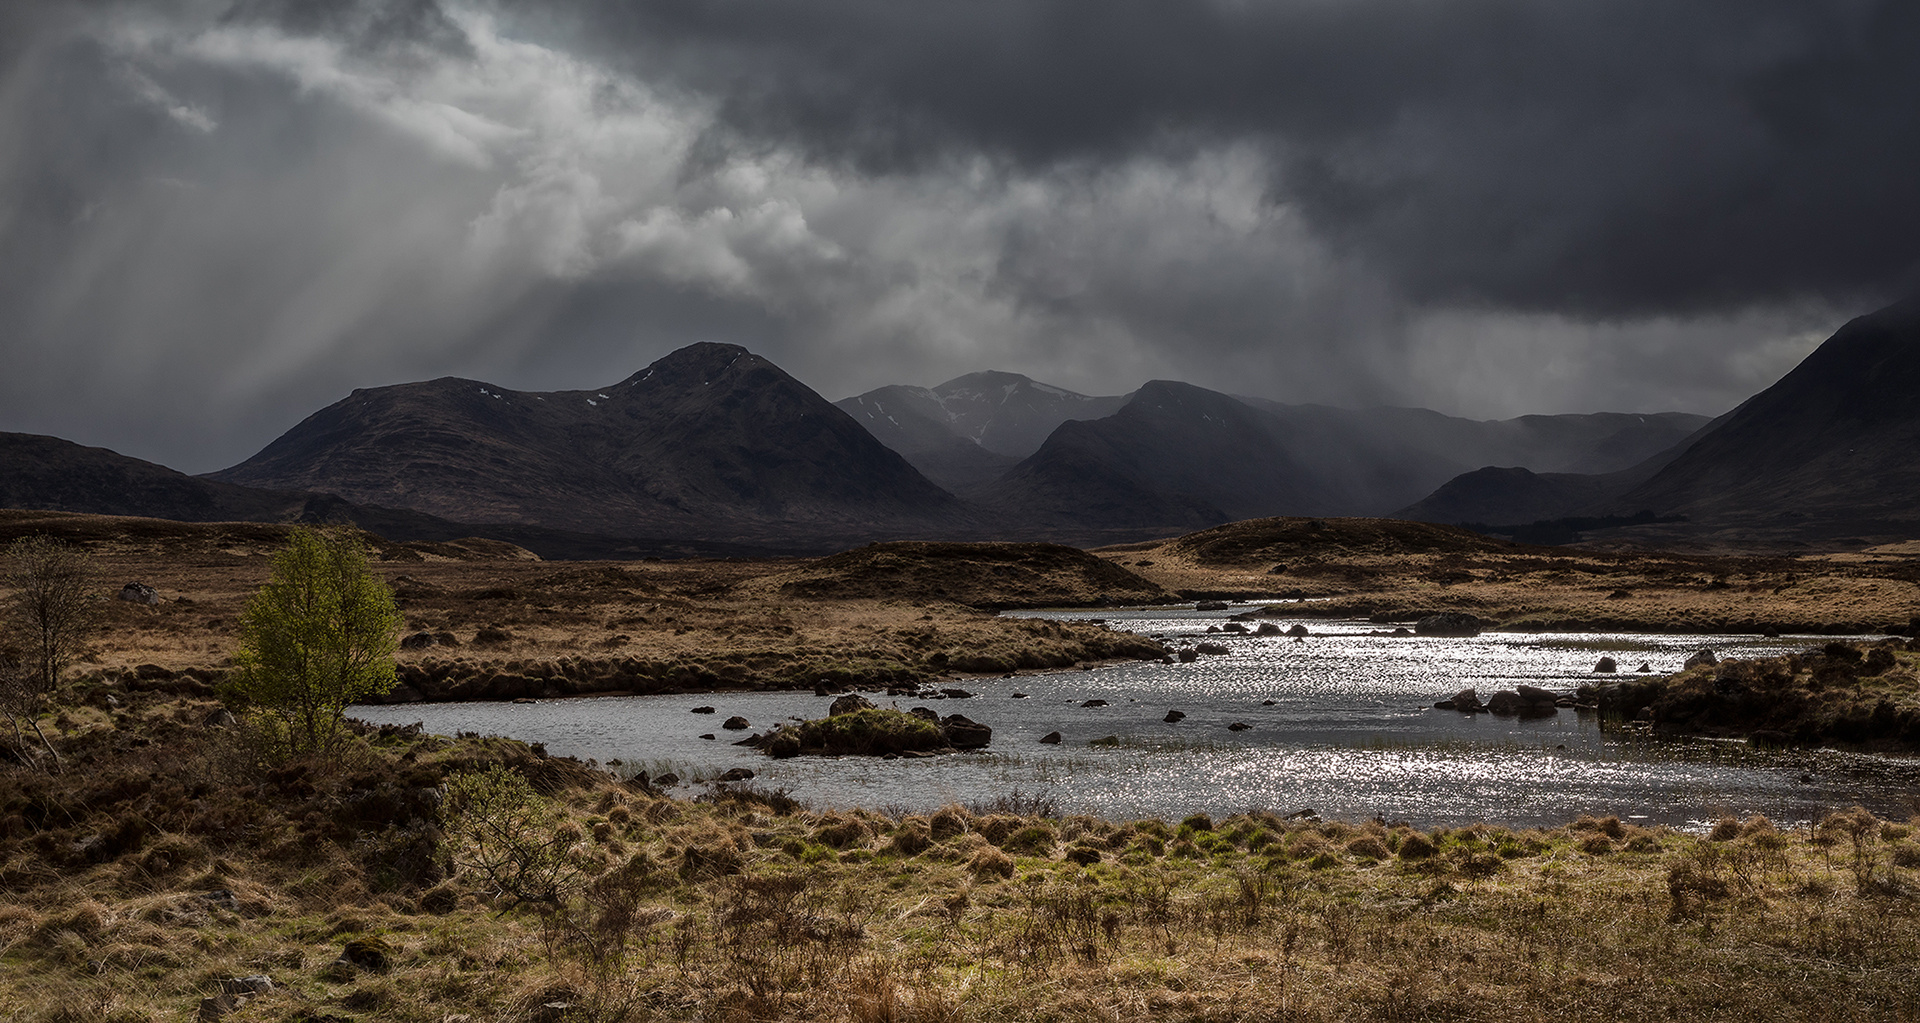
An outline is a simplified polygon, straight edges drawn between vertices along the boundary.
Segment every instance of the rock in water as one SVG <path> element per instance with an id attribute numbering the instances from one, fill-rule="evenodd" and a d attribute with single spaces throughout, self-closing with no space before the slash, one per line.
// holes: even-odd
<path id="1" fill-rule="evenodd" d="M 1426 636 L 1451 637 L 1468 637 L 1477 636 L 1483 629 L 1485 623 L 1475 615 L 1458 612 L 1450 612 L 1426 616 L 1415 623 L 1414 630 L 1416 634 Z"/>
<path id="2" fill-rule="evenodd" d="M 1613 657 L 1609 656 L 1602 656 L 1594 666 L 1593 671 L 1599 673 L 1613 673 L 1617 671 L 1617 663 Z"/>
<path id="3" fill-rule="evenodd" d="M 722 729 L 733 730 L 744 730 L 749 728 L 750 724 L 744 717 L 738 716 L 732 716 L 725 720 L 722 725 Z"/>
<path id="4" fill-rule="evenodd" d="M 941 720 L 941 726 L 949 743 L 957 749 L 977 749 L 986 747 L 990 742 L 992 731 L 990 727 L 973 721 L 961 715 L 955 714 Z"/>
<path id="5" fill-rule="evenodd" d="M 848 694 L 837 698 L 830 704 L 829 717 L 837 716 L 865 709 L 872 709 L 876 706 L 864 696 L 857 694 Z"/>
<path id="6" fill-rule="evenodd" d="M 1714 651 L 1710 648 L 1703 648 L 1686 659 L 1683 665 L 1683 670 L 1688 670 L 1702 666 L 1713 666 L 1718 663 L 1718 659 Z"/>
<path id="7" fill-rule="evenodd" d="M 1061 744 L 1063 737 L 1059 731 L 1053 731 L 1044 736 L 1038 741 L 1043 744 Z"/>
<path id="8" fill-rule="evenodd" d="M 1184 719 L 1186 716 L 1183 711 L 1175 710 L 1169 710 L 1162 720 L 1168 723 L 1176 723 Z"/>

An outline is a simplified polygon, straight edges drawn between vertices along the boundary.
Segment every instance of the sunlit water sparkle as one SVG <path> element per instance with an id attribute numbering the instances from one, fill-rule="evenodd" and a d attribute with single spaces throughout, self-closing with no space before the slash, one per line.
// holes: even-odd
<path id="1" fill-rule="evenodd" d="M 719 724 L 727 715 L 744 715 L 758 731 L 777 721 L 822 716 L 829 700 L 806 693 L 727 693 L 352 708 L 352 715 L 374 723 L 423 723 L 429 732 L 500 734 L 545 745 L 551 752 L 705 780 L 736 766 L 757 771 L 756 782 L 816 805 L 923 810 L 1021 792 L 1050 799 L 1062 810 L 1116 818 L 1310 808 L 1329 818 L 1405 820 L 1424 827 L 1472 821 L 1551 826 L 1589 812 L 1696 828 L 1722 817 L 1763 813 L 1784 825 L 1857 804 L 1901 818 L 1920 810 L 1920 759 L 1819 750 L 1760 750 L 1735 742 L 1659 739 L 1603 732 L 1595 715 L 1564 709 L 1549 717 L 1524 720 L 1437 710 L 1431 704 L 1469 686 L 1486 695 L 1524 683 L 1562 692 L 1607 677 L 1592 671 L 1600 656 L 1612 656 L 1628 676 L 1645 660 L 1656 672 L 1675 672 L 1687 655 L 1705 645 L 1725 656 L 1759 656 L 1802 649 L 1830 638 L 1632 634 L 1486 634 L 1471 638 L 1391 637 L 1366 622 L 1299 619 L 1314 634 L 1305 640 L 1205 632 L 1251 604 L 1219 612 L 1153 609 L 1021 612 L 1024 617 L 1107 620 L 1110 627 L 1161 636 L 1177 646 L 1205 640 L 1225 644 L 1232 653 L 1187 664 L 1129 663 L 1090 670 L 958 681 L 976 697 L 930 704 L 943 715 L 958 712 L 995 729 L 990 750 L 930 759 L 805 758 L 777 761 L 731 743 Z M 1065 740 L 1056 747 L 1038 740 L 1057 729 Z M 713 717 L 688 713 L 701 704 L 719 709 Z M 1162 720 L 1169 709 L 1186 713 L 1177 724 Z M 906 709 L 917 701 L 878 699 Z M 1118 745 L 1088 745 L 1111 735 Z"/>

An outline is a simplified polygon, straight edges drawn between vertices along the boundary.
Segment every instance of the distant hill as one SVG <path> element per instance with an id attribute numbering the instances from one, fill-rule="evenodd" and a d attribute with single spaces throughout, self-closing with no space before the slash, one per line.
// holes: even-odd
<path id="1" fill-rule="evenodd" d="M 434 516 L 349 502 L 333 495 L 306 491 L 264 490 L 198 478 L 108 450 L 41 435 L 0 433 L 0 507 L 166 519 L 185 522 L 349 522 L 393 539 L 443 540 L 470 535 L 473 529 Z"/>
<path id="2" fill-rule="evenodd" d="M 1847 323 L 1782 379 L 1744 403 L 1643 483 L 1633 486 L 1611 502 L 1613 510 L 1649 509 L 1662 514 L 1681 514 L 1705 529 L 1746 532 L 1756 536 L 1920 535 L 1920 295 Z"/>
<path id="3" fill-rule="evenodd" d="M 812 546 L 939 530 L 966 531 L 972 522 L 963 506 L 841 412 L 774 365 L 738 346 L 702 343 L 678 350 L 618 384 L 594 390 L 532 393 L 456 378 L 362 390 L 314 414 L 242 464 L 210 475 L 213 480 L 258 487 L 311 489 L 468 522 L 513 523 L 621 537 L 660 536 Z"/>
<path id="4" fill-rule="evenodd" d="M 1070 420 L 1102 418 L 1120 409 L 1127 396 L 1088 396 L 1039 382 L 1017 373 L 987 371 L 964 375 L 931 388 L 890 385 L 834 403 L 890 448 L 903 455 L 932 480 L 960 494 L 990 481 L 1039 448 L 1059 425 Z"/>
<path id="5" fill-rule="evenodd" d="M 1655 444 L 1670 445 L 1706 420 L 1684 414 L 1636 415 L 1531 416 L 1502 421 L 1468 421 L 1424 409 L 1382 408 L 1355 410 L 1239 398 L 1174 381 L 1154 381 L 1142 387 L 1117 413 L 1102 420 L 1064 423 L 1035 454 L 971 496 L 1013 521 L 1046 526 L 1093 543 L 1122 531 L 1191 530 L 1235 520 L 1279 515 L 1360 516 L 1389 514 L 1428 493 L 1454 475 L 1496 459 L 1526 458 L 1544 466 L 1599 465 L 1615 468 Z"/>
<path id="6" fill-rule="evenodd" d="M 482 538 L 518 545 L 547 558 L 586 558 L 701 555 L 736 556 L 774 553 L 766 547 L 665 537 L 614 537 L 516 524 L 456 522 L 420 512 L 352 502 L 332 494 L 247 487 L 193 476 L 109 450 L 40 435 L 0 433 L 0 508 L 165 520 L 188 523 L 351 524 L 395 542 L 436 542 Z"/>
<path id="7" fill-rule="evenodd" d="M 1643 512 L 1678 521 L 1606 532 L 1621 541 L 1648 543 L 1770 545 L 1859 540 L 1865 542 L 1920 535 L 1920 389 L 1920 297 L 1850 321 L 1781 380 L 1675 446 L 1627 470 L 1598 474 L 1535 474 L 1524 470 L 1484 468 L 1456 477 L 1396 514 L 1421 521 L 1510 525 L 1571 517 L 1632 516 Z"/>

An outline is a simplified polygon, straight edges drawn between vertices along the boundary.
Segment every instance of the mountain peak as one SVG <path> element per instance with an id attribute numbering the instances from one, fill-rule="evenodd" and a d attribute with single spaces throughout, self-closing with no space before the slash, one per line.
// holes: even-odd
<path id="1" fill-rule="evenodd" d="M 725 343 L 702 341 L 674 350 L 622 381 L 616 386 L 630 386 L 660 378 L 681 381 L 694 377 L 709 380 L 747 360 L 741 368 L 754 368 L 767 363 L 742 346 Z"/>

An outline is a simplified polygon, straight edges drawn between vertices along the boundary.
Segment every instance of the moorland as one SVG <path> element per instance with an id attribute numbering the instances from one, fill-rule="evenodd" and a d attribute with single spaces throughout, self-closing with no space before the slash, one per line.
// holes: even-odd
<path id="1" fill-rule="evenodd" d="M 1913 824 L 1843 807 L 1803 827 L 1734 819 L 1698 835 L 1593 816 L 1534 831 L 1481 824 L 1424 831 L 1393 820 L 1325 821 L 1254 811 L 1216 819 L 1117 821 L 1072 816 L 1020 795 L 928 814 L 808 808 L 777 792 L 724 784 L 685 800 L 512 740 L 364 726 L 327 758 L 277 761 L 215 695 L 237 641 L 237 618 L 286 540 L 286 527 L 1 512 L 0 539 L 51 534 L 88 552 L 103 599 L 136 582 L 156 590 L 157 604 L 109 599 L 69 684 L 42 722 L 67 765 L 0 765 L 0 1019 L 25 1021 L 292 1020 L 983 1020 L 1898 1019 L 1911 1008 L 1920 949 L 1920 850 Z M 1502 628 L 1907 632 L 1920 608 L 1914 551 L 1900 547 L 1803 557 L 1735 558 L 1525 547 L 1442 527 L 1371 520 L 1274 519 L 1093 552 L 1043 545 L 880 544 L 821 559 L 550 562 L 498 541 L 368 542 L 374 571 L 393 588 L 411 643 L 398 655 L 406 699 L 804 687 L 867 688 L 1166 655 L 1156 642 L 1090 625 L 998 618 L 999 608 L 1242 599 L 1389 622 L 1455 610 Z M 1880 684 L 1914 677 L 1905 643 L 1885 648 Z"/>

